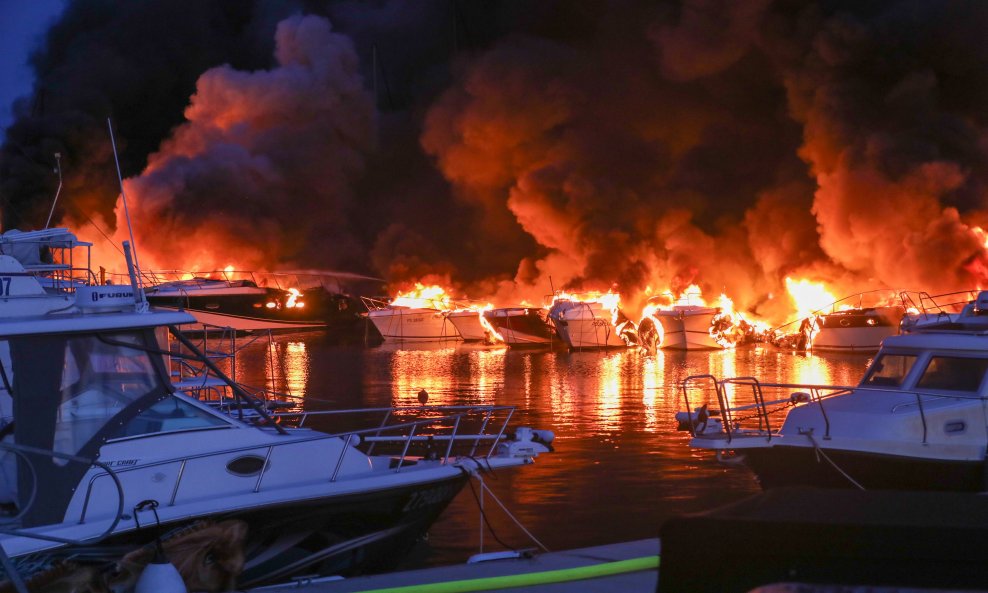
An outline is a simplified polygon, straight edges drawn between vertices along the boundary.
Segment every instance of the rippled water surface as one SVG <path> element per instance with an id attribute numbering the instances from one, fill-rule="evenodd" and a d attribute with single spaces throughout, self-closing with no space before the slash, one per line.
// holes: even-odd
<path id="1" fill-rule="evenodd" d="M 335 346 L 319 333 L 276 337 L 271 344 L 261 339 L 243 349 L 237 359 L 237 379 L 253 385 L 264 384 L 305 398 L 306 409 L 418 405 L 417 392 L 424 388 L 430 393 L 430 404 L 493 404 L 517 406 L 514 424 L 550 429 L 556 433 L 555 452 L 540 456 L 534 465 L 500 472 L 486 482 L 521 523 L 549 549 L 567 549 L 657 536 L 660 524 L 672 515 L 709 509 L 756 493 L 760 488 L 746 469 L 721 467 L 708 454 L 689 450 L 687 433 L 677 431 L 673 414 L 683 407 L 680 383 L 690 375 L 754 376 L 765 382 L 855 385 L 871 359 L 868 355 L 803 355 L 759 345 L 717 352 L 660 351 L 652 355 L 636 350 L 589 352 L 528 351 L 459 342 L 421 345 Z M 416 549 L 410 564 L 459 563 L 480 549 L 481 520 L 474 494 L 466 487 L 431 530 L 429 539 Z M 485 506 L 497 537 L 509 545 L 522 548 L 536 546 L 488 499 Z M 486 550 L 500 549 L 488 531 L 483 537 Z"/>

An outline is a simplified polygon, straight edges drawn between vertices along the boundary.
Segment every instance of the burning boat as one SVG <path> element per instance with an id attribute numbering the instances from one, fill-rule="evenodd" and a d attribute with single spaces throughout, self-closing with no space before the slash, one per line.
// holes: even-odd
<path id="1" fill-rule="evenodd" d="M 245 272 L 228 270 L 204 273 L 169 271 L 145 272 L 152 284 L 146 291 L 148 302 L 156 307 L 190 312 L 201 325 L 229 328 L 244 332 L 270 331 L 287 332 L 327 330 L 331 337 L 343 339 L 361 335 L 365 321 L 361 314 L 365 311 L 361 301 L 338 286 L 329 286 L 331 273 L 307 272 L 305 277 L 295 272 Z M 378 281 L 371 278 L 351 275 L 365 284 Z"/>
<path id="2" fill-rule="evenodd" d="M 643 319 L 639 324 L 639 336 L 646 349 L 656 347 L 684 350 L 707 350 L 729 348 L 750 339 L 758 329 L 755 324 L 750 323 L 734 311 L 732 301 L 725 295 L 721 295 L 719 306 L 708 306 L 702 298 L 698 286 L 692 285 L 670 306 L 671 295 L 650 298 L 643 313 Z M 660 327 L 662 331 L 643 331 L 654 326 Z"/>
<path id="3" fill-rule="evenodd" d="M 551 346 L 561 342 L 549 319 L 549 312 L 547 308 L 527 307 L 513 307 L 511 308 L 500 308 L 484 311 L 484 317 L 498 337 L 510 347 L 540 347 Z"/>
<path id="4" fill-rule="evenodd" d="M 457 308 L 447 312 L 448 318 L 464 341 L 473 342 L 481 341 L 489 343 L 501 341 L 494 330 L 484 316 L 485 311 L 493 309 L 492 304 L 483 307 L 475 305 L 470 306 L 461 305 Z"/>
<path id="5" fill-rule="evenodd" d="M 898 333 L 905 314 L 905 307 L 896 303 L 897 295 L 894 291 L 878 290 L 855 294 L 836 301 L 803 317 L 796 333 L 783 337 L 782 344 L 801 350 L 849 352 L 877 352 L 883 340 Z"/>
<path id="6" fill-rule="evenodd" d="M 554 298 L 548 314 L 560 338 L 573 350 L 628 347 L 634 341 L 635 325 L 619 310 L 620 295 L 613 293 L 589 293 L 581 295 L 558 293 Z"/>
<path id="7" fill-rule="evenodd" d="M 449 317 L 448 312 L 452 307 L 450 298 L 441 287 L 417 284 L 415 289 L 406 293 L 401 293 L 389 302 L 363 296 L 362 300 L 367 310 L 367 316 L 384 339 L 388 341 L 402 341 L 458 340 L 462 337 Z"/>

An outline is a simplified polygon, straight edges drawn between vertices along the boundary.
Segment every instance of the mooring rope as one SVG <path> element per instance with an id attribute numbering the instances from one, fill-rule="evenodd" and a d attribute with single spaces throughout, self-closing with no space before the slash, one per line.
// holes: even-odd
<path id="1" fill-rule="evenodd" d="M 835 463 L 822 449 L 815 440 L 810 432 L 806 432 L 805 434 L 813 445 L 819 459 L 821 457 L 825 460 L 836 470 L 857 488 L 863 491 L 866 490 L 860 483 L 855 480 L 846 472 Z"/>

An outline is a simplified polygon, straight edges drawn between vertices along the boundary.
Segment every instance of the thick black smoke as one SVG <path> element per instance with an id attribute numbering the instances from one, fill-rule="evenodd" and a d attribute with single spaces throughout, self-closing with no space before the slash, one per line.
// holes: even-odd
<path id="1" fill-rule="evenodd" d="M 69 181 L 57 214 L 74 223 L 95 216 L 112 224 L 118 192 L 105 130 L 105 117 L 113 116 L 135 201 L 151 195 L 158 227 L 177 234 L 196 219 L 227 226 L 225 241 L 238 254 L 244 237 L 263 236 L 270 242 L 252 256 L 256 264 L 344 267 L 401 281 L 439 274 L 478 297 L 537 298 L 553 288 L 619 289 L 630 299 L 698 283 L 709 298 L 726 291 L 739 307 L 783 315 L 785 276 L 827 281 L 837 293 L 883 287 L 940 291 L 971 287 L 985 278 L 984 241 L 986 161 L 988 7 L 980 3 L 733 2 L 728 0 L 552 2 L 271 2 L 75 0 L 34 57 L 38 83 L 33 96 L 22 100 L 0 156 L 0 204 L 5 228 L 42 225 L 54 193 L 52 153 L 61 152 Z M 322 77 L 310 92 L 269 93 L 296 104 L 276 106 L 259 98 L 292 67 L 281 58 L 283 32 L 301 24 L 302 14 L 327 20 L 305 22 L 324 42 L 311 44 L 296 66 L 330 53 L 352 66 L 343 77 Z M 223 136 L 212 132 L 196 105 L 207 103 L 232 121 Z M 163 180 L 166 170 L 182 170 L 181 183 Z M 321 114 L 307 128 L 299 114 Z M 351 99 L 326 103 L 330 94 Z"/>

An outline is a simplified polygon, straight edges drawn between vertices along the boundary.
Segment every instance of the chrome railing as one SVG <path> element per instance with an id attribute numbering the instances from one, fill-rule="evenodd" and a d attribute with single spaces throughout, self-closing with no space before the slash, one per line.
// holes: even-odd
<path id="1" fill-rule="evenodd" d="M 179 465 L 167 506 L 176 504 L 182 483 L 190 463 L 201 460 L 222 458 L 249 451 L 263 451 L 264 460 L 252 489 L 255 493 L 261 491 L 264 477 L 274 451 L 296 445 L 334 439 L 343 440 L 339 454 L 326 462 L 328 482 L 336 482 L 340 475 L 344 459 L 348 452 L 366 443 L 370 451 L 379 443 L 392 443 L 400 449 L 389 470 L 398 473 L 408 462 L 413 444 L 423 443 L 428 446 L 438 442 L 448 441 L 445 452 L 436 459 L 445 465 L 452 461 L 454 444 L 458 441 L 472 441 L 465 457 L 477 457 L 482 443 L 489 440 L 490 446 L 481 455 L 486 458 L 493 456 L 500 441 L 505 438 L 508 423 L 514 410 L 512 406 L 435 406 L 437 407 L 374 408 L 340 411 L 326 411 L 325 415 L 351 414 L 388 411 L 381 425 L 369 428 L 286 440 L 268 444 L 254 444 L 214 451 L 176 457 L 95 474 L 89 478 L 78 522 L 85 523 L 96 485 L 108 477 L 124 476 L 131 473 L 174 464 Z M 394 413 L 413 412 L 453 412 L 438 416 L 405 421 Z M 479 414 L 480 430 L 491 428 L 490 432 L 463 433 L 464 420 Z M 507 411 L 505 417 L 492 427 L 491 420 L 497 411 Z M 422 434 L 420 429 L 431 426 L 437 430 L 433 434 Z M 401 421 L 388 425 L 388 419 L 396 417 Z M 306 416 L 323 415 L 318 412 L 309 412 Z"/>

